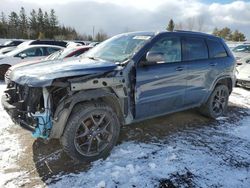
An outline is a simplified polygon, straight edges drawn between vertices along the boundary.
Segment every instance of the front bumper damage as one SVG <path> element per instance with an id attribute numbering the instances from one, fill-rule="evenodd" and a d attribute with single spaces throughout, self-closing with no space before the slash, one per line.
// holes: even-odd
<path id="1" fill-rule="evenodd" d="M 10 116 L 14 123 L 18 124 L 23 128 L 27 130 L 31 131 L 34 138 L 40 138 L 49 139 L 50 131 L 52 127 L 51 109 L 50 104 L 51 104 L 49 92 L 46 88 L 31 88 L 23 86 L 18 86 L 13 83 L 13 86 L 7 89 L 2 97 L 2 105 L 7 112 Z M 37 100 L 32 100 L 34 98 Z M 36 105 L 38 106 L 31 106 Z M 43 102 L 43 104 L 40 103 Z"/>

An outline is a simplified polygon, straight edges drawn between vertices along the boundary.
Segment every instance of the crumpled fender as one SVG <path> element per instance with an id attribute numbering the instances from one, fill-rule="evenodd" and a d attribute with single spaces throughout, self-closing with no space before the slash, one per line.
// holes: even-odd
<path id="1" fill-rule="evenodd" d="M 96 90 L 81 91 L 67 98 L 59 104 L 54 114 L 53 126 L 51 131 L 50 138 L 60 138 L 62 135 L 68 119 L 73 109 L 76 104 L 84 101 L 88 101 L 92 99 L 103 98 L 108 98 L 109 102 L 109 103 L 114 109 L 117 112 L 118 116 L 123 117 L 122 114 L 122 106 L 118 98 L 115 94 L 108 91 L 109 90 L 101 89 L 94 89 Z"/>

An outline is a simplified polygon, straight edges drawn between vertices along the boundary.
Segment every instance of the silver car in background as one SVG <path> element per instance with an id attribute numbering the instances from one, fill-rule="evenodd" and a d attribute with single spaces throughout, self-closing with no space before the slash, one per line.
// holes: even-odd
<path id="1" fill-rule="evenodd" d="M 64 48 L 60 46 L 48 45 L 28 45 L 21 48 L 19 47 L 10 52 L 3 55 L 0 55 L 0 79 L 4 80 L 4 76 L 9 67 L 16 64 L 21 63 L 25 61 L 42 59 L 43 58 L 59 50 L 63 49 Z"/>

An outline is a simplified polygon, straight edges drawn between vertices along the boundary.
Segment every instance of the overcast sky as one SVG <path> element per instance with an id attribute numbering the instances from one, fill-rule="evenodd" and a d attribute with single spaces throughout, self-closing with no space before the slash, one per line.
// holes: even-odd
<path id="1" fill-rule="evenodd" d="M 92 34 L 92 28 L 95 27 L 95 31 L 102 30 L 106 32 L 111 36 L 123 32 L 141 30 L 164 30 L 170 18 L 173 18 L 176 23 L 180 23 L 184 26 L 194 18 L 199 18 L 204 23 L 203 30 L 205 32 L 211 32 L 215 26 L 220 28 L 227 26 L 233 29 L 237 29 L 245 33 L 250 40 L 250 1 L 237 1 L 223 0 L 219 1 L 201 0 L 134 0 L 52 0 L 0 0 L 0 10 L 7 14 L 11 11 L 19 11 L 22 5 L 28 13 L 32 8 L 36 9 L 40 7 L 44 10 L 48 10 L 54 8 L 61 24 L 75 27 L 77 31 Z"/>

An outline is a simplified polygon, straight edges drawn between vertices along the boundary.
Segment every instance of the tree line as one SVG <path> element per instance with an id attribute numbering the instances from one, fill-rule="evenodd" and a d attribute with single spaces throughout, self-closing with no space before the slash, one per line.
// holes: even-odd
<path id="1" fill-rule="evenodd" d="M 166 30 L 170 31 L 179 30 L 188 30 L 192 31 L 194 30 L 199 31 L 203 31 L 204 27 L 204 19 L 201 17 L 194 17 L 186 20 L 184 25 L 182 22 L 181 22 L 177 24 L 172 20 L 174 19 L 170 19 L 166 28 Z M 238 30 L 232 31 L 230 28 L 226 27 L 220 29 L 216 27 L 215 27 L 212 33 L 214 35 L 222 38 L 229 41 L 233 41 L 237 42 L 242 41 L 246 41 L 246 37 L 243 33 Z"/>
<path id="2" fill-rule="evenodd" d="M 95 36 L 84 34 L 79 33 L 72 27 L 61 25 L 59 23 L 58 17 L 57 17 L 54 9 L 52 9 L 48 12 L 44 11 L 40 8 L 37 10 L 33 9 L 28 16 L 23 6 L 18 13 L 13 10 L 7 17 L 4 12 L 1 12 L 0 19 L 0 38 L 10 38 L 33 39 L 45 39 L 68 40 L 81 40 L 98 41 L 102 41 L 108 38 L 107 34 L 102 31 L 97 32 Z"/>

